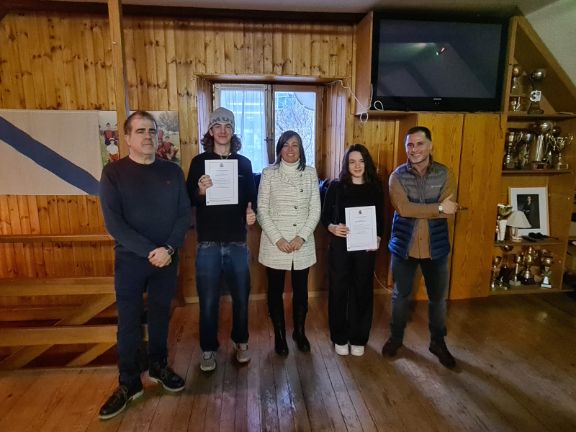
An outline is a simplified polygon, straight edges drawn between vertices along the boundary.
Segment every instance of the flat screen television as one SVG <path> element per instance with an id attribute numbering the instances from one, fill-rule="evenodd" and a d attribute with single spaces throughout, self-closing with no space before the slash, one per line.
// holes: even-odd
<path id="1" fill-rule="evenodd" d="M 371 109 L 410 111 L 491 112 L 501 111 L 503 82 L 506 59 L 508 18 L 446 17 L 407 18 L 401 17 L 390 17 L 390 14 L 376 13 L 374 18 L 373 35 L 372 82 L 372 100 Z"/>

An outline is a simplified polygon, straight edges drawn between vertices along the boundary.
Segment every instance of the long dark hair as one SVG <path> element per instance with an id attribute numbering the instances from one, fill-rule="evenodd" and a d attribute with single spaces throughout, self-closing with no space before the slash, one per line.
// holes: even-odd
<path id="1" fill-rule="evenodd" d="M 207 131 L 201 139 L 201 143 L 203 147 L 205 152 L 214 152 L 214 139 L 210 132 L 211 131 Z M 231 138 L 230 144 L 230 149 L 231 153 L 237 153 L 241 148 L 242 144 L 239 136 L 234 133 Z"/>
<path id="2" fill-rule="evenodd" d="M 347 150 L 343 158 L 341 170 L 339 176 L 339 181 L 344 184 L 353 184 L 349 170 L 349 161 L 350 153 L 356 151 L 361 154 L 365 165 L 365 171 L 363 177 L 364 182 L 370 184 L 380 184 L 380 180 L 376 171 L 376 167 L 370 154 L 366 147 L 360 144 L 352 144 Z"/>
<path id="3" fill-rule="evenodd" d="M 274 165 L 278 166 L 281 162 L 282 159 L 281 154 L 282 149 L 286 142 L 292 138 L 295 137 L 297 140 L 299 148 L 299 156 L 300 160 L 297 169 L 301 171 L 305 170 L 306 162 L 306 158 L 302 142 L 300 135 L 296 131 L 288 130 L 283 133 L 278 140 L 276 147 L 276 159 Z"/>

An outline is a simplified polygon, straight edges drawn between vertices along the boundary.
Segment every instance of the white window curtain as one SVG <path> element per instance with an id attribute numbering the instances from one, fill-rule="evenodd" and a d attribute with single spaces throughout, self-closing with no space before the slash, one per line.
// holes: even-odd
<path id="1" fill-rule="evenodd" d="M 224 107 L 232 111 L 235 116 L 235 132 L 240 138 L 242 142 L 242 147 L 239 153 L 249 158 L 252 163 L 253 172 L 261 172 L 264 167 L 268 166 L 268 158 L 266 146 L 266 86 L 262 85 L 244 85 L 220 84 L 215 86 L 215 108 L 220 107 Z"/>

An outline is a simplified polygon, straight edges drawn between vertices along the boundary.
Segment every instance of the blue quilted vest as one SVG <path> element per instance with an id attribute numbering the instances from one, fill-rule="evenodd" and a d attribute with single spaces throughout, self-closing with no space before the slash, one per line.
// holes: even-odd
<path id="1" fill-rule="evenodd" d="M 404 189 L 410 202 L 419 203 L 438 203 L 448 176 L 448 168 L 442 164 L 432 161 L 426 176 L 421 176 L 410 170 L 407 164 L 400 165 L 394 172 Z M 409 252 L 416 219 L 401 216 L 395 211 L 393 220 L 391 238 L 388 245 L 389 251 L 399 257 L 407 259 Z M 450 248 L 447 219 L 443 218 L 437 219 L 428 219 L 430 240 L 430 255 L 432 259 L 441 258 L 449 254 Z"/>

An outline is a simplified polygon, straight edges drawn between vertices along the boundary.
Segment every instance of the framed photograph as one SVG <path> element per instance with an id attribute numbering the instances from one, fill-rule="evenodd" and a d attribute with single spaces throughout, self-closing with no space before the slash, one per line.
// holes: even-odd
<path id="1" fill-rule="evenodd" d="M 526 235 L 530 233 L 539 233 L 545 235 L 549 235 L 548 195 L 547 187 L 541 187 L 519 188 L 511 187 L 509 190 L 509 201 L 512 206 L 514 211 L 523 211 L 532 228 L 519 229 L 520 235 Z"/>

